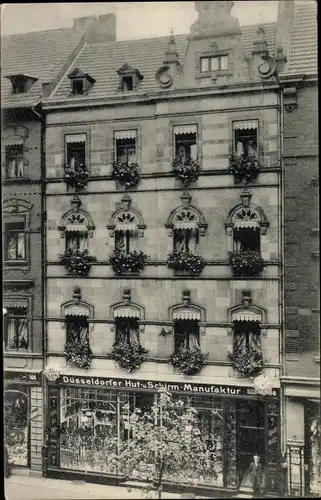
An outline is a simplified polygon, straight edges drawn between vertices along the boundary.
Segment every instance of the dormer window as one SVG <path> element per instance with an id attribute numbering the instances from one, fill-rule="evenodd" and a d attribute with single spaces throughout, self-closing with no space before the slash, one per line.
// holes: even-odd
<path id="1" fill-rule="evenodd" d="M 37 81 L 37 79 L 26 75 L 20 74 L 16 75 L 10 75 L 6 78 L 8 78 L 11 80 L 12 86 L 12 93 L 16 95 L 16 94 L 20 94 L 27 93 L 35 82 Z"/>
<path id="2" fill-rule="evenodd" d="M 85 73 L 84 73 L 79 69 L 77 68 L 71 72 L 68 76 L 69 77 L 71 81 L 72 93 L 74 95 L 83 95 L 88 94 L 89 91 L 92 86 L 95 82 L 95 78 L 94 80 L 89 74 Z"/>
<path id="3" fill-rule="evenodd" d="M 226 71 L 228 68 L 228 56 L 226 55 L 221 55 L 219 56 L 201 57 L 201 73 L 204 73 L 214 71 Z"/>
<path id="4" fill-rule="evenodd" d="M 133 68 L 129 65 L 126 62 L 118 71 L 118 73 L 120 77 L 120 80 L 118 90 L 127 91 L 132 91 L 136 89 L 138 87 L 139 83 L 143 78 L 143 77 L 138 70 Z"/>

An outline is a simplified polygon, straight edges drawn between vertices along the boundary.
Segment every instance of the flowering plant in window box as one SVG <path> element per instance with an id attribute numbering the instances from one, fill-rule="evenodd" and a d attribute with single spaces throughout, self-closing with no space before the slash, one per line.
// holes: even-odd
<path id="1" fill-rule="evenodd" d="M 113 269 L 116 274 L 120 274 L 140 272 L 144 269 L 148 256 L 142 252 L 133 251 L 126 254 L 119 250 L 115 250 L 109 257 L 109 262 Z"/>
<path id="2" fill-rule="evenodd" d="M 198 254 L 193 252 L 181 251 L 175 250 L 169 254 L 168 259 L 168 267 L 173 269 L 178 272 L 182 272 L 184 271 L 189 274 L 195 275 L 199 275 L 204 267 L 205 263 L 204 259 Z"/>
<path id="3" fill-rule="evenodd" d="M 92 358 L 93 356 L 92 351 L 89 345 L 89 341 L 86 340 L 82 343 L 75 341 L 67 341 L 65 345 L 64 351 L 64 355 L 67 362 L 76 367 L 87 369 L 90 367 Z"/>
<path id="4" fill-rule="evenodd" d="M 177 351 L 173 353 L 170 357 L 168 362 L 176 368 L 185 375 L 193 375 L 199 373 L 205 364 L 205 361 L 208 355 L 204 354 L 200 349 L 190 350 L 185 348 Z"/>
<path id="5" fill-rule="evenodd" d="M 251 378 L 251 379 L 261 374 L 265 367 L 263 356 L 261 351 L 252 347 L 245 352 L 239 352 L 237 351 L 233 353 L 229 352 L 228 354 L 228 358 L 231 362 L 233 367 L 238 375 L 242 377 Z"/>
<path id="6" fill-rule="evenodd" d="M 140 178 L 138 170 L 138 163 L 132 163 L 117 161 L 112 163 L 113 169 L 112 174 L 112 178 L 116 180 L 127 187 L 133 187 L 137 186 Z"/>
<path id="7" fill-rule="evenodd" d="M 76 250 L 68 249 L 64 254 L 59 256 L 61 264 L 65 266 L 68 272 L 72 273 L 72 274 L 84 276 L 88 275 L 91 265 L 91 264 L 97 260 L 95 256 L 90 256 L 87 249 L 83 250 Z"/>
<path id="8" fill-rule="evenodd" d="M 229 262 L 232 268 L 234 275 L 239 276 L 247 276 L 256 275 L 260 273 L 265 267 L 263 258 L 261 256 L 260 252 L 255 250 L 246 250 L 244 251 L 235 251 L 229 253 Z"/>
<path id="9" fill-rule="evenodd" d="M 239 182 L 245 178 L 246 182 L 249 182 L 255 179 L 259 173 L 261 168 L 258 160 L 256 156 L 252 155 L 245 155 L 243 154 L 239 156 L 232 155 L 229 159 L 230 161 L 230 165 L 229 170 L 234 176 L 236 181 Z"/>
<path id="10" fill-rule="evenodd" d="M 121 368 L 129 372 L 131 372 L 139 368 L 142 363 L 146 360 L 146 355 L 148 351 L 139 344 L 135 343 L 132 344 L 126 341 L 120 341 L 114 343 L 111 351 L 109 355 L 109 358 L 114 360 Z"/>
<path id="11" fill-rule="evenodd" d="M 81 163 L 79 163 L 72 167 L 68 165 L 64 165 L 64 179 L 66 183 L 77 188 L 84 188 L 87 184 L 89 176 L 87 166 Z"/>
<path id="12" fill-rule="evenodd" d="M 185 158 L 181 155 L 177 155 L 173 161 L 172 167 L 173 171 L 178 178 L 182 181 L 185 186 L 198 179 L 201 170 L 200 166 L 197 161 L 189 157 Z"/>

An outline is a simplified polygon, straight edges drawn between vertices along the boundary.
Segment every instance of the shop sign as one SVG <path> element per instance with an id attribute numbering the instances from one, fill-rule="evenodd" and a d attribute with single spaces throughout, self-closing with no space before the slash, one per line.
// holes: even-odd
<path id="1" fill-rule="evenodd" d="M 161 388 L 164 388 L 171 392 L 177 392 L 208 393 L 222 396 L 226 395 L 241 396 L 253 396 L 257 395 L 256 391 L 251 387 L 236 386 L 219 384 L 215 385 L 209 384 L 198 384 L 187 382 L 176 382 L 170 383 L 166 382 L 131 379 L 104 378 L 100 377 L 81 377 L 66 375 L 61 375 L 56 381 L 57 384 L 69 384 L 79 386 L 105 387 L 112 389 L 122 389 L 129 390 L 133 389 L 146 390 L 152 390 L 156 391 Z M 271 395 L 275 397 L 278 396 L 278 389 L 273 389 Z"/>
<path id="2" fill-rule="evenodd" d="M 35 384 L 40 385 L 41 381 L 41 374 L 38 372 L 14 372 L 6 371 L 4 374 L 4 379 L 8 381 L 12 381 L 12 383 L 24 383 Z"/>

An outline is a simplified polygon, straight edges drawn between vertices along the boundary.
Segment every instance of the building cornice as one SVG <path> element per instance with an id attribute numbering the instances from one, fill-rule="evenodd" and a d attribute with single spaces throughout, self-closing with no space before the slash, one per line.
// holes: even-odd
<path id="1" fill-rule="evenodd" d="M 285 384 L 300 385 L 310 385 L 319 386 L 320 384 L 320 380 L 319 378 L 311 377 L 300 377 L 284 376 L 280 376 L 280 381 Z"/>

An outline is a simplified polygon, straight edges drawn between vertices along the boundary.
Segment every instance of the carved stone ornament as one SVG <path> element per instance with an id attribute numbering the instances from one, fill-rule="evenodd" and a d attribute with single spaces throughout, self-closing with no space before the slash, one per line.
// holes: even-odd
<path id="1" fill-rule="evenodd" d="M 47 365 L 44 371 L 43 372 L 44 375 L 48 380 L 53 382 L 58 379 L 61 373 L 60 371 L 60 367 L 57 365 Z"/>
<path id="2" fill-rule="evenodd" d="M 255 378 L 254 377 L 253 385 L 255 392 L 260 395 L 272 395 L 273 384 L 271 380 L 264 374 L 260 374 L 260 375 Z"/>
<path id="3" fill-rule="evenodd" d="M 297 108 L 297 89 L 294 87 L 288 87 L 283 90 L 283 95 L 284 107 L 286 111 L 291 113 L 292 112 Z"/>

